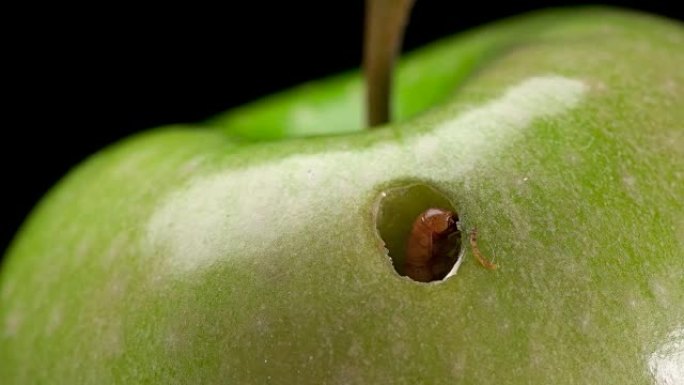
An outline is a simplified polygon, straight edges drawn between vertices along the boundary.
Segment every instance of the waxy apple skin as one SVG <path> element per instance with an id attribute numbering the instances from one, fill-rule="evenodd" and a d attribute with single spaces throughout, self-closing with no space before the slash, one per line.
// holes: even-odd
<path id="1" fill-rule="evenodd" d="M 397 125 L 361 133 L 361 80 L 356 73 L 302 87 L 228 113 L 199 125 L 168 127 L 141 134 L 101 151 L 68 175 L 36 208 L 11 246 L 0 276 L 0 376 L 3 384 L 54 383 L 282 383 L 645 384 L 669 384 L 684 380 L 684 91 L 684 27 L 671 21 L 617 10 L 593 9 L 547 11 L 495 24 L 437 44 L 411 55 L 401 64 L 398 77 Z M 442 283 L 422 284 L 396 275 L 375 230 L 374 213 L 382 190 L 418 182 L 442 191 L 456 207 L 464 230 L 477 228 L 480 249 L 500 266 L 495 272 L 481 268 L 467 247 L 457 273 Z"/>

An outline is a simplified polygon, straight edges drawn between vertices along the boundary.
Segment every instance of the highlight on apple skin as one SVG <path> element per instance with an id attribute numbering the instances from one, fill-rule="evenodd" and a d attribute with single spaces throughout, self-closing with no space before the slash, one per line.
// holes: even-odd
<path id="1" fill-rule="evenodd" d="M 402 58 L 398 68 L 393 123 L 373 131 L 363 130 L 363 88 L 360 73 L 348 73 L 286 91 L 196 124 L 152 129 L 100 151 L 64 178 L 35 209 L 10 247 L 0 274 L 0 376 L 3 384 L 55 383 L 133 383 L 502 384 L 674 384 L 684 382 L 684 27 L 678 22 L 607 7 L 543 11 L 495 23 L 427 46 Z M 394 268 L 416 214 L 435 204 L 458 214 L 461 252 L 453 270 L 442 280 L 422 284 L 402 275 Z M 466 236 L 476 228 L 478 250 L 498 265 L 494 271 L 481 267 Z"/>

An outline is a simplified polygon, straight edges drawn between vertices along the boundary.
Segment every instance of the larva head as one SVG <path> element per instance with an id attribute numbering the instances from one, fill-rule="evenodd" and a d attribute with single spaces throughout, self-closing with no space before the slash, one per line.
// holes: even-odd
<path id="1" fill-rule="evenodd" d="M 456 215 L 450 211 L 437 208 L 430 208 L 423 213 L 423 223 L 434 233 L 439 234 L 443 234 L 448 232 L 452 232 L 456 230 Z"/>

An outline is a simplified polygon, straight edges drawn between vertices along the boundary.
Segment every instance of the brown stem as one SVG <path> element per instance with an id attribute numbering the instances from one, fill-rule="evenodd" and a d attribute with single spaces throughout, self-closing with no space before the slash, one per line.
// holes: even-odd
<path id="1" fill-rule="evenodd" d="M 390 100 L 394 63 L 401 46 L 403 35 L 414 0 L 366 0 L 365 39 L 363 57 L 363 64 L 366 77 L 366 95 L 367 121 L 369 128 L 389 122 L 390 116 Z"/>

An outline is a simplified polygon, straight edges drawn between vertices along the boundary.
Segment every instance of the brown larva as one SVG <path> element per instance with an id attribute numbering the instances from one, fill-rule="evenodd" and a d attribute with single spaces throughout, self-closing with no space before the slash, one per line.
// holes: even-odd
<path id="1" fill-rule="evenodd" d="M 407 244 L 404 269 L 404 274 L 416 281 L 427 282 L 444 278 L 452 267 L 457 257 L 456 253 L 459 251 L 461 238 L 457 223 L 457 215 L 450 211 L 437 208 L 430 208 L 421 214 L 414 222 Z"/>

